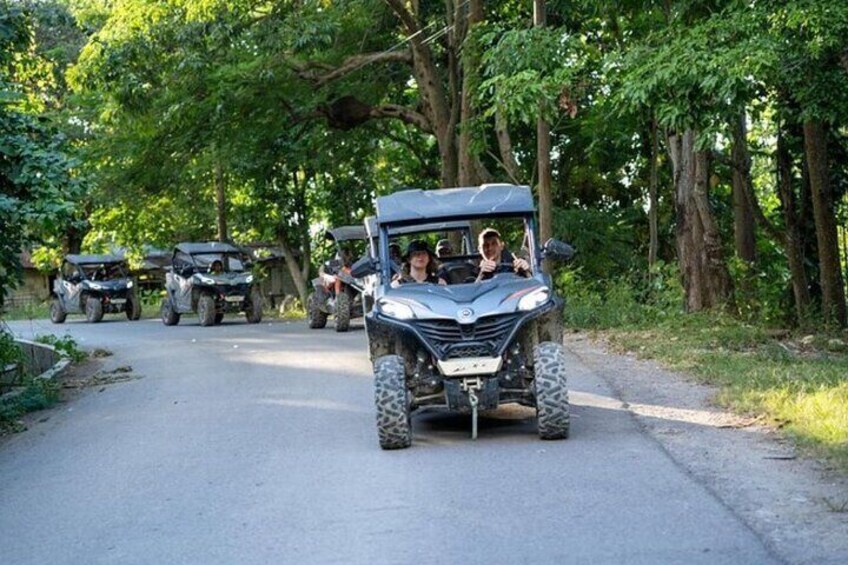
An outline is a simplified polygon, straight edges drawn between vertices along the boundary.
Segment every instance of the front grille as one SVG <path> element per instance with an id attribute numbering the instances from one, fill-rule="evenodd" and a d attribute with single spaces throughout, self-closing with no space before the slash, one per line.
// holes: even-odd
<path id="1" fill-rule="evenodd" d="M 427 341 L 442 359 L 493 356 L 498 355 L 518 316 L 517 314 L 502 315 L 479 318 L 475 324 L 461 324 L 453 320 L 417 320 L 413 324 L 423 338 Z"/>

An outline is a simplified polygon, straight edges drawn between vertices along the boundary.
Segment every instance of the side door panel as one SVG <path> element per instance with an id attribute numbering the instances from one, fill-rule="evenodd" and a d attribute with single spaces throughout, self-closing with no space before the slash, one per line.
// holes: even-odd
<path id="1" fill-rule="evenodd" d="M 166 288 L 170 295 L 174 305 L 175 310 L 180 313 L 192 312 L 192 288 L 193 286 L 191 277 L 183 277 L 175 273 L 168 273 L 166 276 Z"/>

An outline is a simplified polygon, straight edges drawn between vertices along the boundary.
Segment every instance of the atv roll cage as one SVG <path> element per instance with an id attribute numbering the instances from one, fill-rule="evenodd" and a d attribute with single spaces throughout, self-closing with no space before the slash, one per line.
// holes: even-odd
<path id="1" fill-rule="evenodd" d="M 248 270 L 247 255 L 236 246 L 223 242 L 183 242 L 175 246 L 172 256 L 172 267 L 166 272 L 165 283 L 166 294 L 162 302 L 160 313 L 163 322 L 167 327 L 178 324 L 182 314 L 196 312 L 201 326 L 209 326 L 220 324 L 227 313 L 244 313 L 248 323 L 257 324 L 262 320 L 263 299 L 254 275 Z M 216 262 L 220 262 L 220 269 L 214 268 Z"/>
<path id="2" fill-rule="evenodd" d="M 65 257 L 64 262 L 63 273 L 76 272 L 80 280 L 110 280 L 118 278 L 124 278 L 128 277 L 126 261 L 123 257 L 116 255 L 92 255 L 70 254 Z M 71 266 L 73 270 L 65 268 Z"/>
<path id="3" fill-rule="evenodd" d="M 246 270 L 245 253 L 240 249 L 228 243 L 217 242 L 199 243 L 191 243 L 186 242 L 176 245 L 173 253 L 172 264 L 173 271 L 186 273 L 193 272 L 207 272 L 215 261 L 221 261 L 223 272 L 242 272 Z"/>
<path id="4" fill-rule="evenodd" d="M 114 313 L 125 312 L 128 319 L 132 321 L 139 320 L 141 313 L 141 305 L 134 288 L 135 281 L 129 276 L 127 265 L 123 256 L 114 255 L 70 254 L 64 257 L 61 269 L 53 283 L 50 316 L 53 323 L 63 323 L 69 313 L 85 313 L 87 321 L 96 323 L 101 321 L 105 313 Z"/>
<path id="5" fill-rule="evenodd" d="M 378 432 L 381 448 L 390 449 L 409 447 L 412 439 L 410 413 L 423 407 L 442 408 L 472 414 L 472 437 L 476 437 L 478 411 L 492 410 L 505 403 L 516 403 L 537 408 L 540 438 L 561 439 L 568 436 L 568 408 L 562 340 L 561 300 L 554 292 L 550 277 L 540 268 L 543 258 L 567 259 L 572 251 L 566 244 L 552 240 L 540 247 L 536 243 L 535 209 L 529 187 L 508 184 L 426 191 L 418 190 L 404 191 L 376 199 L 376 218 L 369 226 L 377 232 L 375 255 L 361 259 L 353 269 L 353 276 L 378 275 L 374 291 L 374 308 L 365 316 L 370 356 L 374 366 Z M 470 222 L 476 220 L 504 225 L 516 233 L 522 227 L 521 249 L 516 249 L 528 263 L 530 272 L 515 272 L 515 256 L 502 250 L 497 272 L 486 280 L 462 278 L 454 284 L 412 283 L 390 286 L 393 268 L 388 244 L 401 233 L 420 234 L 435 226 Z M 469 261 L 481 259 L 476 253 L 449 257 Z"/>

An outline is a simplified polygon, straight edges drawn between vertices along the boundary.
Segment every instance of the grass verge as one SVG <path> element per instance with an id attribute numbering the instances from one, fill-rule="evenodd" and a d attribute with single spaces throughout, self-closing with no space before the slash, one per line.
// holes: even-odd
<path id="1" fill-rule="evenodd" d="M 705 383 L 719 387 L 718 404 L 739 413 L 764 417 L 779 427 L 809 453 L 825 458 L 844 472 L 848 472 L 848 346 L 845 334 L 794 335 L 785 331 L 774 331 L 744 323 L 725 315 L 712 313 L 674 316 L 649 326 L 641 324 L 614 328 L 604 331 L 613 346 L 638 353 L 643 358 L 655 359 L 672 369 L 685 372 Z"/>
<path id="2" fill-rule="evenodd" d="M 27 428 L 19 419 L 26 413 L 50 407 L 59 400 L 59 386 L 56 382 L 39 379 L 30 378 L 25 378 L 18 394 L 5 396 L 0 399 L 0 434 L 5 433 L 22 431 Z"/>

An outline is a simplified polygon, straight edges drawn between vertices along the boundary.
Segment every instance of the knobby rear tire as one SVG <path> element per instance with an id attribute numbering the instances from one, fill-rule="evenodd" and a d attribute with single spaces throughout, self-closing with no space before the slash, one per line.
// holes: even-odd
<path id="1" fill-rule="evenodd" d="M 335 328 L 337 332 L 346 332 L 349 330 L 351 315 L 351 310 L 352 302 L 350 297 L 346 292 L 342 291 L 336 299 L 335 310 Z"/>

